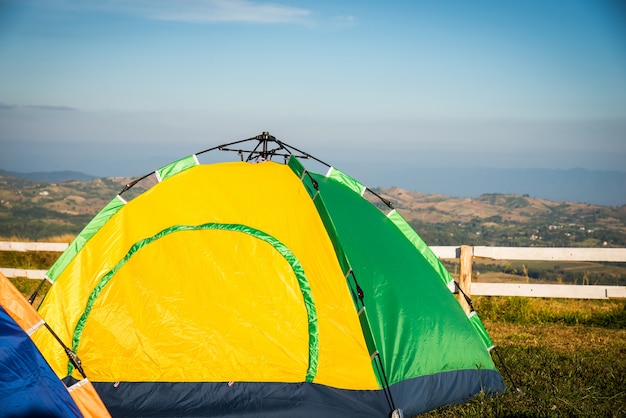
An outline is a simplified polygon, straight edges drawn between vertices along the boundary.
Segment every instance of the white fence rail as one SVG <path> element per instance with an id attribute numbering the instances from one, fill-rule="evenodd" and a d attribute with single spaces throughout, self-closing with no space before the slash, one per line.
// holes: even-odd
<path id="1" fill-rule="evenodd" d="M 44 279 L 47 270 L 22 269 L 11 268 L 0 268 L 0 273 L 1 273 L 8 278 L 16 278 L 18 277 L 30 279 Z"/>
<path id="2" fill-rule="evenodd" d="M 579 261 L 625 262 L 626 262 L 626 248 L 582 248 L 560 247 L 497 247 L 476 246 L 472 247 L 472 256 L 476 258 L 485 258 L 505 260 Z M 432 246 L 431 249 L 439 258 L 460 258 L 460 247 L 450 246 Z"/>
<path id="3" fill-rule="evenodd" d="M 505 283 L 488 283 L 472 282 L 470 291 L 472 295 L 495 296 L 512 296 L 535 297 L 582 299 L 603 299 L 626 298 L 626 286 L 580 285 L 550 284 Z"/>
<path id="4" fill-rule="evenodd" d="M 478 246 L 472 247 L 464 246 L 460 247 L 452 246 L 430 246 L 437 257 L 447 259 L 461 258 L 461 289 L 468 295 L 512 296 L 591 299 L 626 298 L 626 286 L 573 285 L 553 284 L 505 283 L 485 283 L 473 282 L 469 279 L 463 280 L 463 278 L 471 278 L 471 261 L 475 258 L 485 258 L 503 260 L 583 261 L 618 262 L 626 262 L 626 248 L 568 248 L 516 247 L 492 247 Z M 10 242 L 0 242 L 0 251 L 43 251 L 62 252 L 68 247 L 68 243 Z M 43 279 L 47 270 L 31 270 L 11 268 L 0 268 L 0 272 L 8 277 L 24 277 L 30 279 Z"/>
<path id="5" fill-rule="evenodd" d="M 462 290 L 468 295 L 541 297 L 582 299 L 595 299 L 626 298 L 626 286 L 574 285 L 551 284 L 509 283 L 491 283 L 471 282 L 472 259 L 477 258 L 485 258 L 497 260 L 560 261 L 626 262 L 626 248 L 576 248 L 564 247 L 558 248 L 536 247 L 490 247 L 478 246 L 474 247 L 464 246 L 458 247 L 434 246 L 430 248 L 440 258 L 452 259 L 457 258 L 461 259 L 460 279 L 459 284 Z M 460 303 L 467 309 L 465 302 L 459 297 Z"/>
<path id="6" fill-rule="evenodd" d="M 34 242 L 10 242 L 0 241 L 0 251 L 13 251 L 20 252 L 37 251 L 62 252 L 70 245 L 67 243 L 56 243 Z M 18 277 L 30 279 L 44 279 L 47 270 L 21 269 L 15 268 L 4 268 L 0 267 L 0 272 L 9 278 L 14 278 Z"/>
<path id="7" fill-rule="evenodd" d="M 65 249 L 70 245 L 66 243 L 55 243 L 33 242 L 4 242 L 0 241 L 0 251 L 16 251 L 20 252 L 33 251 L 40 251 L 61 252 L 65 251 Z"/>

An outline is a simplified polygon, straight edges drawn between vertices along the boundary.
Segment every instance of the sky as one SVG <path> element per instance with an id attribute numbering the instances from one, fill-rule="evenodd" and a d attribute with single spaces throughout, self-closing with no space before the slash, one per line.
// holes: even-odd
<path id="1" fill-rule="evenodd" d="M 618 0 L 442 0 L 382 1 L 115 0 L 0 0 L 0 168 L 19 172 L 73 170 L 99 176 L 139 176 L 181 157 L 227 142 L 248 138 L 267 130 L 277 138 L 334 165 L 374 187 L 394 184 L 392 176 L 414 167 L 577 168 L 626 171 L 626 3 Z"/>

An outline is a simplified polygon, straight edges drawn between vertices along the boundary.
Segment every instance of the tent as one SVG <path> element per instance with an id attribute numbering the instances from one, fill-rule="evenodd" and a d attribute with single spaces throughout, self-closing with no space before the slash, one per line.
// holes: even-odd
<path id="1" fill-rule="evenodd" d="M 0 397 L 0 417 L 49 417 L 70 418 L 93 417 L 103 418 L 110 416 L 90 382 L 84 376 L 80 381 L 72 382 L 68 388 L 55 374 L 30 338 L 31 334 L 41 327 L 54 334 L 31 305 L 9 280 L 0 272 Z M 57 350 L 62 348 L 57 343 Z"/>
<path id="2" fill-rule="evenodd" d="M 264 132 L 259 136 L 209 149 L 173 162 L 127 185 L 85 228 L 46 274 L 52 285 L 38 311 L 81 359 L 84 369 L 113 416 L 159 416 L 362 417 L 411 416 L 447 404 L 462 402 L 481 392 L 490 394 L 505 390 L 502 379 L 490 356 L 491 341 L 476 314 L 466 315 L 455 298 L 453 278 L 408 223 L 382 198 L 373 204 L 368 195 L 378 195 L 344 173 Z M 74 366 L 63 355 L 48 349 L 53 342 L 48 334 L 36 332 L 33 338 L 58 375 L 78 377 Z M 241 160 L 204 164 L 199 161 L 210 151 L 237 151 Z M 156 184 L 134 197 L 130 193 L 144 180 L 152 178 Z M 326 167 L 326 175 L 306 169 L 304 161 Z"/>

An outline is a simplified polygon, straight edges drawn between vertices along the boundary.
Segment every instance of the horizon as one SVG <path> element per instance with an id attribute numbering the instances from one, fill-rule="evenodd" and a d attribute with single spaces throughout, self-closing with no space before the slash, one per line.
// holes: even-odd
<path id="1" fill-rule="evenodd" d="M 536 199 L 543 199 L 555 202 L 567 202 L 611 207 L 626 206 L 626 171 L 610 170 L 588 170 L 583 168 L 563 169 L 493 168 L 477 167 L 473 168 L 431 169 L 417 169 L 409 170 L 405 167 L 398 167 L 381 182 L 366 174 L 371 170 L 367 166 L 355 164 L 347 169 L 334 166 L 371 189 L 390 189 L 397 188 L 410 192 L 415 192 L 427 195 L 440 195 L 448 198 L 471 199 L 487 195 L 516 195 Z M 49 183 L 63 182 L 71 179 L 81 182 L 101 178 L 122 178 L 137 179 L 155 171 L 144 173 L 140 176 L 97 176 L 87 173 L 70 170 L 52 171 L 24 172 L 5 170 L 0 166 L 0 175 L 4 171 L 11 175 L 28 179 L 32 181 L 43 181 Z M 203 156 L 201 164 L 219 162 L 212 159 L 208 160 Z M 393 176 L 399 172 L 404 175 Z M 325 170 L 313 170 L 321 173 Z M 314 162 L 321 168 L 325 167 Z"/>
<path id="2" fill-rule="evenodd" d="M 536 0 L 513 4 L 487 0 L 469 3 L 457 0 L 365 4 L 361 2 L 261 1 L 169 0 L 120 2 L 109 0 L 10 0 L 0 4 L 0 149 L 0 167 L 19 172 L 72 170 L 99 176 L 139 176 L 177 159 L 216 145 L 255 136 L 265 131 L 340 168 L 369 164 L 365 180 L 407 177 L 415 169 L 476 168 L 626 170 L 626 7 L 618 1 L 577 0 L 549 3 Z"/>

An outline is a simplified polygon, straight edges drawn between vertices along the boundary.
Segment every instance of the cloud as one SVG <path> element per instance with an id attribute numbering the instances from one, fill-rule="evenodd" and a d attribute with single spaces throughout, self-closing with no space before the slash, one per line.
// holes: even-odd
<path id="1" fill-rule="evenodd" d="M 92 0 L 62 0 L 56 5 L 67 10 L 77 10 L 128 14 L 151 20 L 157 20 L 196 23 L 208 23 L 235 22 L 269 24 L 278 23 L 286 23 L 307 24 L 316 15 L 312 10 L 272 3 L 242 0 L 105 0 L 96 1 Z"/>
<path id="2" fill-rule="evenodd" d="M 256 3 L 245 0 L 185 0 L 180 2 L 162 1 L 148 3 L 151 9 L 157 4 L 156 8 L 152 10 L 147 10 L 145 16 L 152 19 L 173 21 L 202 23 L 219 22 L 279 23 L 303 23 L 314 14 L 310 10 L 267 3 Z"/>
<path id="3" fill-rule="evenodd" d="M 23 107 L 36 110 L 53 111 L 77 111 L 78 109 L 72 107 L 64 106 L 39 105 L 27 105 Z"/>
<path id="4" fill-rule="evenodd" d="M 336 16 L 332 18 L 331 17 L 331 22 L 335 24 L 337 27 L 341 27 L 346 28 L 355 26 L 357 21 L 356 17 L 351 15 L 346 15 L 348 16 Z"/>
<path id="5" fill-rule="evenodd" d="M 9 104 L 0 102 L 0 110 L 11 110 L 28 109 L 32 110 L 55 111 L 62 111 L 66 112 L 68 111 L 72 112 L 80 110 L 73 107 L 57 105 L 24 105 L 22 106 L 13 104 Z"/>

